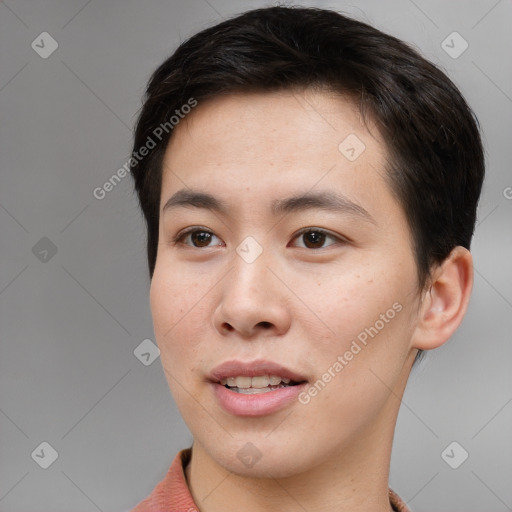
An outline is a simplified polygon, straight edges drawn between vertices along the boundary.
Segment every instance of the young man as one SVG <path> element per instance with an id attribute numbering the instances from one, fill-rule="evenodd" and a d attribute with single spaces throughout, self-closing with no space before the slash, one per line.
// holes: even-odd
<path id="1" fill-rule="evenodd" d="M 455 86 L 443 73 L 402 42 L 367 25 L 328 10 L 274 7 L 248 12 L 199 33 L 181 45 L 152 76 L 136 131 L 131 169 L 148 230 L 148 256 L 151 281 L 150 299 L 156 338 L 169 388 L 194 438 L 193 447 L 177 454 L 166 476 L 134 511 L 264 511 L 404 511 L 408 508 L 388 486 L 391 445 L 400 402 L 411 368 L 420 353 L 446 343 L 465 315 L 474 278 L 469 249 L 484 172 L 483 149 L 474 116 Z"/>

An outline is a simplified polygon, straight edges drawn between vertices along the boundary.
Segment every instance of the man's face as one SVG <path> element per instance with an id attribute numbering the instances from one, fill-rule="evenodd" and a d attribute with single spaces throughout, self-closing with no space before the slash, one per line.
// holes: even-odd
<path id="1" fill-rule="evenodd" d="M 302 472 L 330 458 L 355 457 L 379 444 L 390 444 L 399 402 L 416 350 L 410 347 L 418 312 L 417 274 L 408 224 L 384 177 L 386 149 L 376 130 L 369 134 L 352 103 L 326 93 L 308 91 L 301 93 L 236 94 L 202 103 L 177 126 L 164 158 L 158 252 L 150 295 L 155 334 L 166 378 L 181 413 L 196 441 L 219 465 L 239 474 L 285 476 Z M 198 204 L 164 206 L 177 191 L 210 194 L 225 206 L 221 212 Z M 340 196 L 338 207 L 322 208 L 314 201 L 304 202 L 304 195 Z M 264 375 L 283 377 L 279 387 L 266 380 Z M 286 375 L 295 377 L 285 387 Z M 191 226 L 195 231 L 179 236 Z M 292 196 L 300 200 L 285 203 Z"/>

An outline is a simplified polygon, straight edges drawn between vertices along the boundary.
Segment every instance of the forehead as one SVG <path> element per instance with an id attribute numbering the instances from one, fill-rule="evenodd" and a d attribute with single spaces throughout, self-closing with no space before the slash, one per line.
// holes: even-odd
<path id="1" fill-rule="evenodd" d="M 188 187 L 196 189 L 212 186 L 222 195 L 250 190 L 271 201 L 279 196 L 279 191 L 285 187 L 290 193 L 315 189 L 330 190 L 337 188 L 347 196 L 362 200 L 383 192 L 381 187 L 386 187 L 385 176 L 386 149 L 378 131 L 373 125 L 364 124 L 355 104 L 348 99 L 326 92 L 308 90 L 265 93 L 236 93 L 203 101 L 175 127 L 163 160 L 162 200 L 169 191 Z M 238 197 L 231 195 L 233 201 Z"/>

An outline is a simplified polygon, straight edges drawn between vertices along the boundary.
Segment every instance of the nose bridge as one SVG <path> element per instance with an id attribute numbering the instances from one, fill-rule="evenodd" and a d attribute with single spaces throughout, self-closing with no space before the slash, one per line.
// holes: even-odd
<path id="1" fill-rule="evenodd" d="M 233 270 L 225 279 L 220 300 L 216 313 L 215 322 L 218 329 L 223 330 L 227 328 L 237 330 L 245 336 L 249 336 L 261 328 L 270 329 L 281 332 L 287 329 L 291 316 L 287 307 L 288 302 L 283 295 L 284 291 L 283 286 L 268 267 L 273 267 L 277 266 L 273 260 L 271 252 L 264 249 L 260 244 L 256 245 L 254 240 L 245 239 L 236 249 L 232 260 Z"/>
<path id="2" fill-rule="evenodd" d="M 270 291 L 275 283 L 271 282 L 275 278 L 267 267 L 272 265 L 270 254 L 270 250 L 264 250 L 262 245 L 255 241 L 245 239 L 236 249 L 236 253 L 233 257 L 234 272 L 230 278 L 230 283 L 228 293 L 234 294 L 237 300 L 244 302 L 252 302 L 256 305 L 267 300 L 271 294 Z"/>

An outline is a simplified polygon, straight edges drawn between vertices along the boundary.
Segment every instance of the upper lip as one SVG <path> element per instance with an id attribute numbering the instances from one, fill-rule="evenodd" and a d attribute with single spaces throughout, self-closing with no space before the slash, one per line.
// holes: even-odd
<path id="1" fill-rule="evenodd" d="M 224 362 L 213 369 L 209 375 L 210 380 L 217 383 L 229 377 L 245 376 L 252 377 L 266 375 L 273 375 L 288 378 L 294 382 L 302 382 L 306 380 L 304 376 L 283 366 L 283 365 L 271 361 L 261 360 L 257 360 L 245 362 L 236 360 L 233 360 Z"/>

